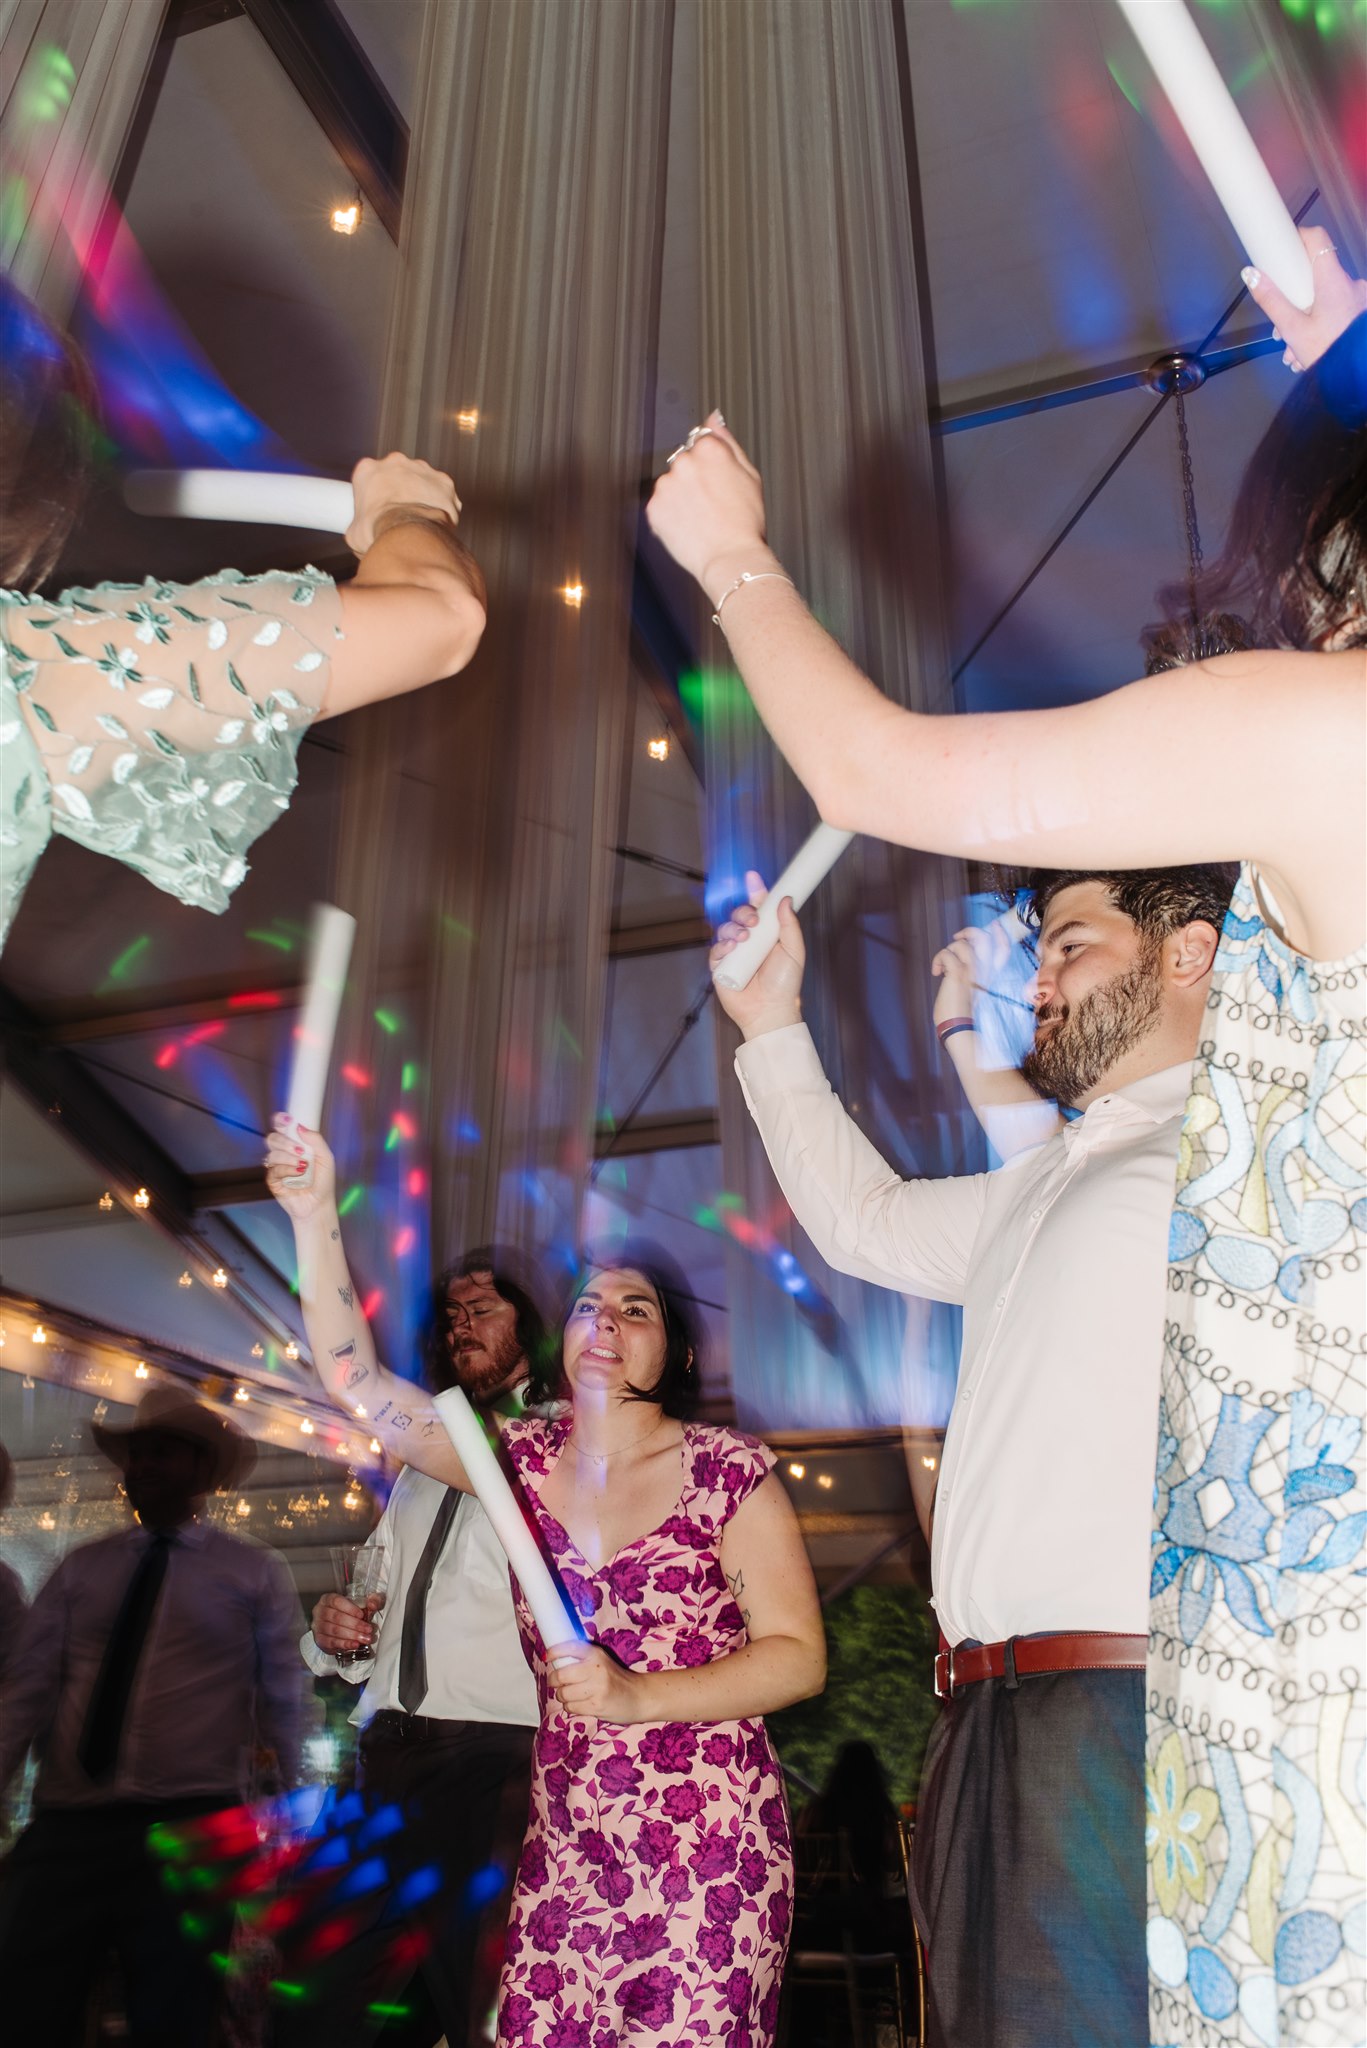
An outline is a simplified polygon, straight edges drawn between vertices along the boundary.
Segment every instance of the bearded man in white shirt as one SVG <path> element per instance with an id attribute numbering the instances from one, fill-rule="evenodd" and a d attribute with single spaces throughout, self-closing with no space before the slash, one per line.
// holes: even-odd
<path id="1" fill-rule="evenodd" d="M 1189 1078 L 1233 870 L 1200 868 L 1054 876 L 1037 889 L 1036 1039 L 1022 1069 L 1034 1090 L 1079 1114 L 996 1172 L 935 1181 L 900 1179 L 850 1119 L 831 1090 L 799 1011 L 805 949 L 791 903 L 780 910 L 780 943 L 744 991 L 717 990 L 745 1039 L 735 1061 L 746 1100 L 793 1213 L 831 1266 L 900 1291 L 964 1305 L 959 1382 L 943 1450 L 932 1540 L 932 1573 L 942 1644 L 935 1677 L 942 1704 L 923 1770 L 915 1849 L 914 1906 L 928 1961 L 932 2039 L 942 2048 L 1139 2048 L 1148 2041 L 1145 1921 L 1143 1674 L 1148 1627 L 1148 1545 L 1156 1446 L 1168 1227 Z M 744 936 L 756 913 L 742 908 L 719 932 L 714 965 Z M 941 1042 L 971 1019 L 941 1020 Z"/>
<path id="2" fill-rule="evenodd" d="M 363 1555 L 379 1551 L 383 1589 L 360 1606 L 338 1593 L 321 1598 L 300 1647 L 309 1669 L 365 1686 L 352 1720 L 361 1727 L 358 1756 L 359 1801 L 341 1831 L 348 1845 L 336 1885 L 292 1931 L 285 1946 L 289 1975 L 304 1981 L 308 1999 L 280 2016 L 280 2039 L 291 2047 L 342 2048 L 372 2039 L 419 1973 L 450 2048 L 483 2038 L 475 1956 L 481 1941 L 501 1932 L 527 1817 L 531 1747 L 538 1715 L 535 1687 L 518 1639 L 506 1558 L 478 1502 L 405 1464 Z M 541 1312 L 499 1254 L 485 1248 L 464 1256 L 437 1279 L 425 1347 L 427 1377 L 436 1388 L 459 1383 L 476 1407 L 513 1414 L 544 1397 L 548 1344 Z M 347 1880 L 379 1849 L 384 1879 L 351 1896 Z M 340 1918 L 348 1928 L 345 1944 L 331 1945 L 326 1930 Z"/>

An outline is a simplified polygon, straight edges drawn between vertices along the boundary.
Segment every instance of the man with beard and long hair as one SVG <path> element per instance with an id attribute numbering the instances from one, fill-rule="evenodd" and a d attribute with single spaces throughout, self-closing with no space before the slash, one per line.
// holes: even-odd
<path id="1" fill-rule="evenodd" d="M 1058 2038 L 1117 2048 L 1146 2040 L 1143 1819 L 1144 1689 L 1150 1522 L 1162 1343 L 1166 1236 L 1191 1069 L 1234 869 L 1188 867 L 1155 871 L 1053 874 L 1033 889 L 1038 930 L 1034 1042 L 1022 1070 L 1032 1089 L 1077 1114 L 996 1172 L 932 1181 L 901 1180 L 852 1121 L 831 1091 L 799 1009 L 805 948 L 790 902 L 780 910 L 780 943 L 744 991 L 717 990 L 745 1037 L 736 1064 L 746 1098 L 792 1212 L 833 1267 L 901 1291 L 964 1306 L 959 1386 L 945 1439 L 932 1540 L 941 1711 L 926 1755 L 915 1847 L 915 1906 L 928 1957 L 934 2039 L 977 2048 L 1027 2048 L 1059 2017 Z M 756 919 L 745 907 L 719 933 L 715 965 Z M 942 1041 L 953 1044 L 967 1017 L 939 1018 Z"/>
<path id="2" fill-rule="evenodd" d="M 335 1592 L 320 1599 L 300 1648 L 311 1670 L 365 1685 L 353 1718 L 360 1726 L 358 1778 L 363 1810 L 347 1833 L 338 1889 L 322 1888 L 287 1943 L 286 1959 L 310 1995 L 280 2021 L 287 2043 L 348 2044 L 372 2039 L 418 1972 L 451 2048 L 482 2037 L 481 1991 L 491 2007 L 497 1970 L 476 1965 L 481 1937 L 499 1944 L 528 1807 L 531 1745 L 538 1714 L 535 1689 L 519 1643 L 506 1560 L 479 1502 L 405 1464 L 353 1576 L 378 1552 L 380 1585 L 359 1604 Z M 458 1383 L 477 1408 L 515 1415 L 546 1396 L 547 1342 L 542 1314 L 501 1253 L 482 1248 L 463 1257 L 437 1278 L 424 1346 L 427 1378 L 435 1389 Z M 386 1879 L 346 1898 L 348 1879 L 380 1843 Z M 326 1930 L 343 1923 L 346 1943 L 335 1943 Z"/>

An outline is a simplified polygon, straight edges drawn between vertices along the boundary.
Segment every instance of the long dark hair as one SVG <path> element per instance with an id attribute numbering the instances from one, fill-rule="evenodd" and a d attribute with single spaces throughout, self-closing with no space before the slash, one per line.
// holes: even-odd
<path id="1" fill-rule="evenodd" d="M 439 1392 L 456 1383 L 448 1342 L 450 1323 L 447 1292 L 453 1281 L 488 1276 L 496 1293 L 515 1310 L 515 1330 L 528 1370 L 528 1398 L 536 1404 L 551 1399 L 558 1372 L 558 1346 L 547 1328 L 545 1317 L 512 1255 L 499 1247 L 485 1246 L 468 1251 L 444 1268 L 435 1278 L 421 1332 L 421 1349 L 427 1382 Z"/>
<path id="2" fill-rule="evenodd" d="M 1367 646 L 1367 316 L 1362 317 L 1297 381 L 1253 453 L 1237 494 L 1225 547 L 1196 584 L 1196 622 L 1191 621 L 1191 591 L 1186 581 L 1166 586 L 1157 593 L 1166 618 L 1143 635 L 1151 667 L 1165 667 L 1200 655 L 1246 645 L 1317 651 L 1338 635 L 1343 646 Z"/>
<path id="3" fill-rule="evenodd" d="M 640 1387 L 627 1383 L 626 1398 L 658 1405 L 666 1415 L 686 1421 L 696 1411 L 703 1367 L 703 1326 L 694 1299 L 678 1266 L 662 1249 L 645 1239 L 630 1239 L 617 1246 L 586 1247 L 561 1318 L 562 1332 L 574 1305 L 596 1272 L 627 1270 L 638 1274 L 649 1283 L 660 1305 L 665 1341 L 665 1353 L 659 1377 L 651 1387 Z M 561 1365 L 559 1392 L 569 1393 Z"/>
<path id="4" fill-rule="evenodd" d="M 68 336 L 53 327 L 9 279 L 0 274 L 0 586 L 28 591 L 51 573 L 89 494 L 99 438 L 98 403 L 93 379 L 85 360 Z"/>

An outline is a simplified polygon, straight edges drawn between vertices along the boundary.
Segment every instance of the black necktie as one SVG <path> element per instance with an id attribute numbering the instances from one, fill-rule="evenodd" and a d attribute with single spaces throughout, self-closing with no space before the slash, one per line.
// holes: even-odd
<path id="1" fill-rule="evenodd" d="M 129 1697 L 154 1610 L 166 1572 L 172 1537 L 168 1532 L 156 1532 L 134 1570 L 109 1637 L 88 1710 L 77 1756 L 90 1779 L 102 1783 L 114 1774 Z"/>
<path id="2" fill-rule="evenodd" d="M 462 1497 L 460 1490 L 448 1486 L 438 1507 L 431 1530 L 405 1598 L 398 1679 L 398 1693 L 403 1710 L 415 1714 L 427 1695 L 428 1683 L 425 1650 L 425 1605 L 434 1571 Z"/>

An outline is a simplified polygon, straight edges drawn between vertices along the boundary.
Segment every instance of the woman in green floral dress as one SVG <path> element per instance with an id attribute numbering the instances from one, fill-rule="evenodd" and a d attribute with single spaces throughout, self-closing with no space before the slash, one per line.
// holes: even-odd
<path id="1" fill-rule="evenodd" d="M 355 517 L 346 539 L 361 561 L 355 578 L 341 587 L 312 569 L 244 578 L 231 570 L 186 587 L 160 581 L 69 590 L 50 600 L 32 590 L 54 566 L 83 498 L 82 438 L 71 423 L 88 417 L 90 394 L 77 358 L 46 331 L 42 345 L 5 364 L 0 389 L 0 851 L 0 945 L 7 933 L 30 875 L 52 831 L 121 860 L 182 901 L 220 912 L 247 871 L 246 850 L 290 802 L 299 740 L 310 723 L 458 672 L 477 648 L 486 616 L 483 576 L 456 534 L 460 505 L 449 477 L 401 454 L 361 462 L 354 475 Z"/>

